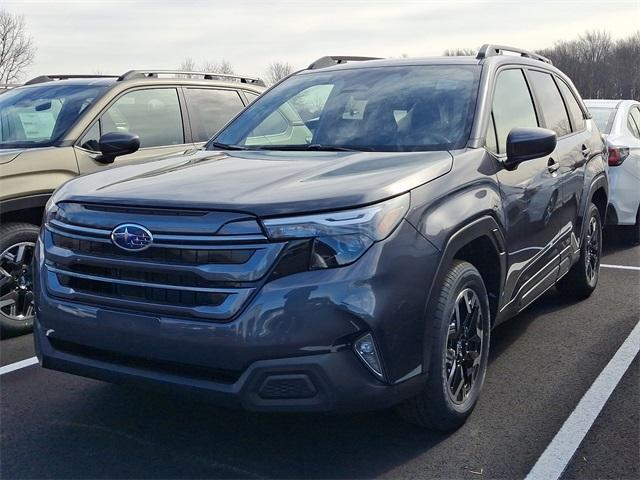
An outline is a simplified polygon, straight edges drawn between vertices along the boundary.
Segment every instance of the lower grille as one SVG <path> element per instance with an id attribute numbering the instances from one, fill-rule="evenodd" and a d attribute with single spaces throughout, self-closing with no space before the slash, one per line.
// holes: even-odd
<path id="1" fill-rule="evenodd" d="M 176 375 L 182 377 L 188 377 L 229 384 L 235 383 L 240 377 L 242 372 L 233 370 L 215 369 L 199 366 L 159 360 L 152 360 L 132 355 L 121 354 L 51 338 L 49 340 L 52 346 L 56 349 L 73 355 L 85 357 L 104 362 L 119 365 L 136 368 L 149 371 L 160 372 Z"/>

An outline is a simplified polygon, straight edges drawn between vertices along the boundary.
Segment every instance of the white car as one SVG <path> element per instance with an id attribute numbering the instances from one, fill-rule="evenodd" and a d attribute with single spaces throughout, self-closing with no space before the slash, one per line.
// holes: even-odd
<path id="1" fill-rule="evenodd" d="M 637 241 L 640 237 L 640 102 L 629 100 L 584 100 L 600 130 L 607 138 L 609 154 L 610 190 L 609 210 L 607 216 L 607 223 L 617 225 L 631 225 L 635 226 L 634 236 Z"/>

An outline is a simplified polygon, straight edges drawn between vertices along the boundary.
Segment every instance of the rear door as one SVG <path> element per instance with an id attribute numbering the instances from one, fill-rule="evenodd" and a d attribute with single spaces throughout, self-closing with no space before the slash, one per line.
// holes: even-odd
<path id="1" fill-rule="evenodd" d="M 544 211 L 546 228 L 550 228 L 559 233 L 558 244 L 561 255 L 561 274 L 568 270 L 571 264 L 571 254 L 578 249 L 578 241 L 581 224 L 581 203 L 584 186 L 585 166 L 591 154 L 590 141 L 591 134 L 586 130 L 584 118 L 571 120 L 568 105 L 569 100 L 576 102 L 570 91 L 566 93 L 572 97 L 564 99 L 559 87 L 563 85 L 568 91 L 566 84 L 546 70 L 528 69 L 527 74 L 532 87 L 540 115 L 541 126 L 557 132 L 557 146 L 553 156 L 557 163 L 555 174 L 559 187 L 549 201 Z"/>
<path id="2" fill-rule="evenodd" d="M 552 155 L 526 161 L 513 170 L 501 169 L 497 175 L 500 187 L 505 217 L 509 269 L 505 285 L 503 304 L 517 310 L 523 308 L 556 281 L 559 262 L 558 238 L 559 233 L 556 204 L 561 192 L 556 166 L 556 151 Z M 523 70 L 519 68 L 508 68 L 498 73 L 493 99 L 491 127 L 487 136 L 487 149 L 497 154 L 500 159 L 506 158 L 506 143 L 509 132 L 515 127 L 536 127 L 540 125 L 539 116 L 536 111 L 530 89 Z M 495 134 L 494 141 L 489 137 Z"/>
<path id="3" fill-rule="evenodd" d="M 202 87 L 183 87 L 186 102 L 193 141 L 197 145 L 201 145 L 207 141 L 241 111 L 245 106 L 238 91 L 231 89 L 221 89 Z"/>
<path id="4" fill-rule="evenodd" d="M 194 146 L 185 133 L 185 122 L 183 118 L 183 111 L 176 87 L 157 87 L 136 89 L 123 93 L 110 105 L 81 137 L 76 146 L 76 153 L 81 174 L 88 173 L 104 166 L 99 160 L 98 141 L 101 136 L 110 132 L 125 132 L 138 135 L 140 139 L 140 149 L 135 153 L 115 158 L 114 165 L 121 165 L 136 161 L 143 161 L 171 154 L 181 153 Z"/>

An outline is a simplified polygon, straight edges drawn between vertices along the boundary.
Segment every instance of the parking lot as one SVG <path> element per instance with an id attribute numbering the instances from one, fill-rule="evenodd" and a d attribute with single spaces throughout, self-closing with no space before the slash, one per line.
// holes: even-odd
<path id="1" fill-rule="evenodd" d="M 640 246 L 631 247 L 616 238 L 608 238 L 598 289 L 590 299 L 574 305 L 551 290 L 523 314 L 495 330 L 492 339 L 492 353 L 485 387 L 478 406 L 468 422 L 454 434 L 429 433 L 402 422 L 392 411 L 344 416 L 302 415 L 266 415 L 226 410 L 207 404 L 154 392 L 135 390 L 51 371 L 32 365 L 1 374 L 1 469 L 3 478 L 302 478 L 350 478 L 373 477 L 412 478 L 524 478 L 640 320 Z M 564 478 L 639 478 L 640 360 L 635 358 L 601 411 L 564 472 Z M 34 357 L 31 335 L 1 341 L 1 362 L 3 367 Z"/>

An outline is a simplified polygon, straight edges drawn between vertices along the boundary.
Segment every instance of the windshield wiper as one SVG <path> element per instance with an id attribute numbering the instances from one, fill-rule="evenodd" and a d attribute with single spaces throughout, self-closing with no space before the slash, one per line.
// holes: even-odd
<path id="1" fill-rule="evenodd" d="M 349 147 L 330 145 L 315 144 L 311 144 L 307 146 L 307 150 L 316 151 L 348 151 L 353 152 L 358 151 L 362 151 L 362 149 L 358 149 Z"/>
<path id="2" fill-rule="evenodd" d="M 211 147 L 224 150 L 247 150 L 247 148 L 239 145 L 235 145 L 227 144 L 216 142 L 211 142 L 207 147 Z"/>
<path id="3" fill-rule="evenodd" d="M 372 149 L 364 147 L 362 148 L 355 148 L 331 145 L 313 144 L 304 144 L 300 145 L 258 145 L 245 148 L 251 150 L 264 150 L 287 151 L 337 151 L 354 152 L 366 150 L 371 151 Z"/>

